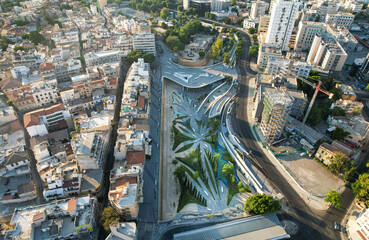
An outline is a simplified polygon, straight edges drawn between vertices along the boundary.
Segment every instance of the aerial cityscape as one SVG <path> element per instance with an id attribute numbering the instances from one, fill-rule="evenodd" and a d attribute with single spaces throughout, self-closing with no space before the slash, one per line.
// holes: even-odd
<path id="1" fill-rule="evenodd" d="M 0 240 L 60 240 L 64 239 L 125 240 L 296 239 L 369 240 L 369 0 L 52 0 L 0 0 Z"/>

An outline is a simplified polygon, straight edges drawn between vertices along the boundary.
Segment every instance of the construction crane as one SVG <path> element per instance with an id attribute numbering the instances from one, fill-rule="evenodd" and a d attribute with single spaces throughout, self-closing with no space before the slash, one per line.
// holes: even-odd
<path id="1" fill-rule="evenodd" d="M 308 108 L 303 119 L 303 124 L 305 124 L 316 98 L 319 91 L 329 96 L 330 100 L 333 96 L 333 93 L 329 93 L 329 92 L 324 90 L 320 88 L 322 84 L 320 80 L 317 85 L 315 83 L 311 83 L 311 82 L 301 77 L 290 71 L 288 71 L 290 75 L 297 78 L 298 79 L 309 85 L 315 89 L 315 91 Z"/>

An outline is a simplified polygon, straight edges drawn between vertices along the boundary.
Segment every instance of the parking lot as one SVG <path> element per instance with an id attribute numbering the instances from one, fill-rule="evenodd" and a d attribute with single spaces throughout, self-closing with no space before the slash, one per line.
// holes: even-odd
<path id="1" fill-rule="evenodd" d="M 28 174 L 24 174 L 22 175 L 18 175 L 15 177 L 5 178 L 1 178 L 0 183 L 0 199 L 2 198 L 4 194 L 8 189 L 11 190 L 17 190 L 18 185 L 31 181 L 30 175 Z M 22 203 L 12 204 L 2 204 L 0 201 L 0 215 L 4 218 L 12 215 L 14 211 L 15 208 L 21 207 L 29 205 L 36 204 L 37 200 L 35 198 L 35 200 Z M 6 179 L 10 179 L 7 185 L 5 185 L 6 181 Z M 4 221 L 0 218 L 0 222 Z"/>
<path id="2" fill-rule="evenodd" d="M 332 189 L 338 192 L 343 185 L 343 181 L 341 180 L 332 173 L 318 163 L 312 158 L 306 156 L 299 156 L 303 152 L 299 151 L 297 152 L 282 156 L 278 156 L 278 159 L 287 170 L 302 187 L 307 191 L 317 196 L 324 196 Z"/>

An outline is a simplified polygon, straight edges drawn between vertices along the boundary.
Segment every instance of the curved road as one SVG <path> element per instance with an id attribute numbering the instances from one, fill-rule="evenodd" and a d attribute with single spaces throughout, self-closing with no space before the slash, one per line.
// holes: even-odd
<path id="1" fill-rule="evenodd" d="M 334 230 L 333 225 L 334 220 L 340 223 L 346 212 L 345 208 L 349 207 L 353 199 L 352 191 L 348 190 L 343 193 L 343 208 L 340 210 L 330 208 L 326 211 L 320 211 L 310 208 L 290 185 L 279 172 L 272 162 L 268 158 L 260 148 L 252 133 L 251 125 L 247 119 L 247 106 L 249 90 L 248 81 L 251 79 L 249 75 L 254 76 L 255 72 L 250 69 L 250 58 L 248 55 L 248 50 L 251 44 L 250 37 L 246 34 L 241 32 L 244 43 L 244 53 L 239 63 L 239 67 L 241 74 L 240 87 L 238 97 L 236 100 L 237 104 L 237 111 L 234 118 L 234 126 L 237 130 L 240 139 L 253 153 L 257 161 L 264 170 L 269 179 L 274 183 L 287 200 L 288 210 L 278 216 L 282 219 L 294 221 L 298 225 L 299 229 L 298 234 L 290 236 L 293 239 L 340 239 L 340 235 L 338 231 Z"/>

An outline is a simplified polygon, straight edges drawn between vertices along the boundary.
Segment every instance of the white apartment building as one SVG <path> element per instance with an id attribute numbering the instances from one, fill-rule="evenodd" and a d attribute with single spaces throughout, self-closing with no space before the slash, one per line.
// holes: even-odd
<path id="1" fill-rule="evenodd" d="M 140 33 L 142 34 L 138 34 L 134 35 L 133 40 L 133 47 L 134 49 L 138 49 L 148 53 L 152 53 L 152 54 L 156 55 L 155 40 L 155 34 L 151 33 Z"/>
<path id="2" fill-rule="evenodd" d="M 298 30 L 294 47 L 295 52 L 296 51 L 301 51 L 310 49 L 314 39 L 314 36 L 322 32 L 325 32 L 326 28 L 326 24 L 318 22 L 304 21 L 300 21 L 299 23 Z"/>
<path id="3" fill-rule="evenodd" d="M 355 17 L 352 13 L 344 13 L 340 12 L 342 13 L 337 13 L 327 14 L 326 21 L 326 23 L 330 25 L 341 26 L 345 27 L 348 29 L 350 29 Z"/>
<path id="4" fill-rule="evenodd" d="M 258 67 L 260 68 L 264 68 L 267 66 L 269 58 L 273 57 L 278 58 L 282 58 L 282 52 L 280 46 L 275 44 L 262 43 L 260 47 L 259 48 L 259 52 L 257 62 Z"/>
<path id="5" fill-rule="evenodd" d="M 287 59 L 277 58 L 272 57 L 268 59 L 268 63 L 265 70 L 265 73 L 269 74 L 273 74 L 278 75 L 276 74 L 288 75 L 291 73 L 304 78 L 307 78 L 312 68 L 311 65 L 306 62 L 296 61 Z"/>
<path id="6" fill-rule="evenodd" d="M 109 51 L 102 51 L 94 53 L 91 52 L 85 55 L 86 68 L 87 67 L 88 67 L 96 65 L 100 65 L 105 63 L 116 62 L 120 62 L 122 55 L 121 51 L 117 50 L 113 50 Z"/>
<path id="7" fill-rule="evenodd" d="M 345 2 L 345 9 L 350 10 L 354 13 L 360 12 L 363 6 L 363 3 L 362 2 L 358 2 L 354 0 L 349 0 Z"/>
<path id="8" fill-rule="evenodd" d="M 60 98 L 58 94 L 59 91 L 57 85 L 57 80 L 55 79 L 53 80 L 48 80 L 31 83 L 32 93 L 32 95 L 37 105 L 37 107 L 43 106 L 52 103 L 57 103 L 57 102 Z"/>
<path id="9" fill-rule="evenodd" d="M 247 29 L 252 28 L 256 28 L 258 26 L 258 22 L 255 20 L 245 18 L 243 22 L 243 28 Z"/>
<path id="10" fill-rule="evenodd" d="M 307 62 L 312 65 L 313 68 L 316 67 L 319 69 L 326 71 L 341 71 L 343 67 L 348 55 L 332 35 L 328 34 L 320 34 L 315 36 L 313 43 L 308 56 Z"/>
<path id="11" fill-rule="evenodd" d="M 300 3 L 292 1 L 277 0 L 275 3 L 273 8 L 267 33 L 265 43 L 277 44 L 281 46 L 281 50 L 286 51 L 288 50 L 288 47 L 298 11 L 300 6 Z"/>
<path id="12" fill-rule="evenodd" d="M 257 1 L 252 3 L 250 15 L 250 18 L 254 20 L 258 20 L 259 18 L 260 17 L 265 15 L 267 10 L 268 10 L 269 4 L 263 1 L 259 1 L 259 0 Z"/>
<path id="13" fill-rule="evenodd" d="M 211 11 L 219 11 L 229 8 L 231 4 L 231 1 L 229 0 L 211 0 Z"/>
<path id="14" fill-rule="evenodd" d="M 326 0 L 328 1 L 320 1 L 318 4 L 317 9 L 317 13 L 320 17 L 321 21 L 322 20 L 326 19 L 327 14 L 330 14 L 337 13 L 339 9 L 339 5 L 337 1 L 330 1 Z"/>
<path id="15" fill-rule="evenodd" d="M 76 138 L 71 140 L 71 145 L 74 152 L 75 157 L 79 166 L 82 170 L 93 169 L 102 169 L 104 164 L 105 157 L 106 151 L 106 144 L 108 136 L 108 132 L 84 132 L 77 135 Z"/>
<path id="16" fill-rule="evenodd" d="M 347 232 L 350 240 L 358 240 L 369 239 L 369 209 L 365 209 L 364 211 L 363 209 L 359 217 L 355 220 L 350 217 L 348 222 L 347 225 Z"/>
<path id="17" fill-rule="evenodd" d="M 80 99 L 80 95 L 79 92 L 75 91 L 75 89 L 67 89 L 69 90 L 60 91 L 60 97 L 64 105 L 69 104 L 67 103 L 76 99 Z"/>
<path id="18" fill-rule="evenodd" d="M 82 71 L 82 65 L 80 60 L 70 59 L 66 62 L 62 61 L 58 62 L 54 62 L 54 68 L 55 76 L 58 81 L 58 82 L 62 82 L 69 81 L 71 78 L 72 77 L 77 75 L 81 73 Z"/>
<path id="19" fill-rule="evenodd" d="M 348 31 L 346 27 L 340 26 L 336 27 L 332 25 L 328 25 L 327 28 L 327 33 L 331 34 L 348 54 L 354 52 L 358 52 L 362 51 L 362 45 L 358 43 L 358 40 Z"/>
<path id="20" fill-rule="evenodd" d="M 60 122 L 70 118 L 70 114 L 68 110 L 65 109 L 63 104 L 58 104 L 48 108 L 44 108 L 30 112 L 26 113 L 23 118 L 24 118 L 24 125 L 29 133 L 30 137 L 38 136 L 43 136 L 49 133 L 48 130 L 49 127 L 53 127 L 59 124 Z"/>
<path id="21" fill-rule="evenodd" d="M 117 169 L 111 173 L 110 181 L 111 181 L 108 198 L 112 206 L 116 209 L 118 213 L 122 215 L 126 218 L 133 219 L 137 218 L 138 215 L 139 205 L 143 200 L 142 195 L 142 188 L 143 184 L 142 177 L 142 171 L 141 166 L 137 165 L 133 165 L 130 169 L 126 170 L 122 167 Z"/>
<path id="22" fill-rule="evenodd" d="M 17 78 L 28 77 L 30 73 L 30 68 L 26 66 L 18 66 L 13 68 L 12 67 L 11 71 L 13 78 Z"/>

